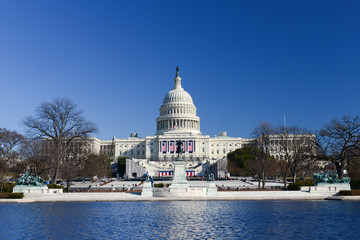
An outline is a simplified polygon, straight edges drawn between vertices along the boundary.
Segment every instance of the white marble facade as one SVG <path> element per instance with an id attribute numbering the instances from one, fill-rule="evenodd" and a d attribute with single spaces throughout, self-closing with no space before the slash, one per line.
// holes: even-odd
<path id="1" fill-rule="evenodd" d="M 214 163 L 218 160 L 226 157 L 228 153 L 244 146 L 254 139 L 244 139 L 240 137 L 228 137 L 226 132 L 220 132 L 219 136 L 211 137 L 208 135 L 202 135 L 200 128 L 200 119 L 196 114 L 196 108 L 193 102 L 191 95 L 182 88 L 180 75 L 177 67 L 176 75 L 174 79 L 174 88 L 167 93 L 160 108 L 160 115 L 156 120 L 156 134 L 153 136 L 147 136 L 144 138 L 140 138 L 137 133 L 132 133 L 129 138 L 119 139 L 114 137 L 113 140 L 100 140 L 96 138 L 92 138 L 92 148 L 95 153 L 103 153 L 109 155 L 114 162 L 119 157 L 126 157 L 133 160 L 134 164 L 138 164 L 143 167 L 154 175 L 158 175 L 162 171 L 171 171 L 172 167 L 171 161 L 176 157 L 176 141 L 181 140 L 184 144 L 184 150 L 183 155 L 187 161 L 187 168 L 190 175 L 194 174 L 198 175 L 204 169 L 204 165 Z"/>

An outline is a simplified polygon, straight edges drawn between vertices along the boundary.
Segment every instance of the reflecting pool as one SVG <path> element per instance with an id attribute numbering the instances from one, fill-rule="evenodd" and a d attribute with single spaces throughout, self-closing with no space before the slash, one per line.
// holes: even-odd
<path id="1" fill-rule="evenodd" d="M 360 202 L 324 201 L 156 201 L 154 202 L 92 202 L 52 203 L 0 204 L 0 239 L 355 239 L 359 237 L 360 221 Z"/>

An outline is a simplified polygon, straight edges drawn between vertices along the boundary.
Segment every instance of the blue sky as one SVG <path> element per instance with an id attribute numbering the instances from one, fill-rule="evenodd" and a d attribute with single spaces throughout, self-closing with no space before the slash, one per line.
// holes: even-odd
<path id="1" fill-rule="evenodd" d="M 50 101 L 58 97 L 68 97 L 83 111 L 86 118 L 96 123 L 100 131 L 96 136 L 101 139 L 121 138 L 128 137 L 131 132 L 138 132 L 142 137 L 154 134 L 160 106 L 166 93 L 172 89 L 176 66 L 179 65 L 183 88 L 190 93 L 198 110 L 202 134 L 213 135 L 226 130 L 230 136 L 249 137 L 256 125 L 265 120 L 277 126 L 283 123 L 283 115 L 286 114 L 287 124 L 316 130 L 332 119 L 340 117 L 345 114 L 358 115 L 360 106 L 360 1 L 354 1 L 34 1 L 0 1 L 0 127 L 24 132 L 21 122 L 25 116 L 34 114 L 36 108 L 41 102 Z"/>

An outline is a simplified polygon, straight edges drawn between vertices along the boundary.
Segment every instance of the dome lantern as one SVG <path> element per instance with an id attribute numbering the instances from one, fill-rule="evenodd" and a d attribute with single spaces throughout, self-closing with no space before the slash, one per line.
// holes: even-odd
<path id="1" fill-rule="evenodd" d="M 176 75 L 174 79 L 175 84 L 174 89 L 174 90 L 177 89 L 183 89 L 181 86 L 181 79 L 179 75 L 179 69 L 177 65 L 176 71 Z"/>

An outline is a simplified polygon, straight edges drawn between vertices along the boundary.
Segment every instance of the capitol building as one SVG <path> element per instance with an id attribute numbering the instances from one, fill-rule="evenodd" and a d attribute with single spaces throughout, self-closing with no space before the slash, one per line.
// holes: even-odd
<path id="1" fill-rule="evenodd" d="M 176 155 L 176 141 L 181 140 L 183 143 L 183 156 L 186 161 L 186 170 L 188 176 L 193 176 L 204 175 L 208 169 L 215 166 L 219 168 L 221 162 L 226 165 L 226 157 L 228 153 L 251 143 L 255 139 L 244 139 L 240 137 L 231 137 L 227 136 L 226 132 L 220 132 L 219 136 L 211 137 L 208 135 L 203 135 L 200 130 L 200 119 L 197 115 L 197 109 L 190 94 L 182 88 L 182 80 L 179 74 L 179 68 L 177 68 L 174 80 L 174 87 L 165 96 L 162 104 L 160 108 L 160 113 L 156 120 L 156 134 L 153 136 L 147 136 L 144 138 L 140 138 L 137 133 L 132 133 L 129 138 L 123 139 L 114 138 L 111 140 L 100 140 L 96 138 L 92 138 L 92 148 L 95 153 L 107 154 L 115 163 L 119 157 L 126 157 L 126 177 L 140 177 L 147 172 L 153 176 L 171 176 L 173 172 L 173 161 Z"/>

